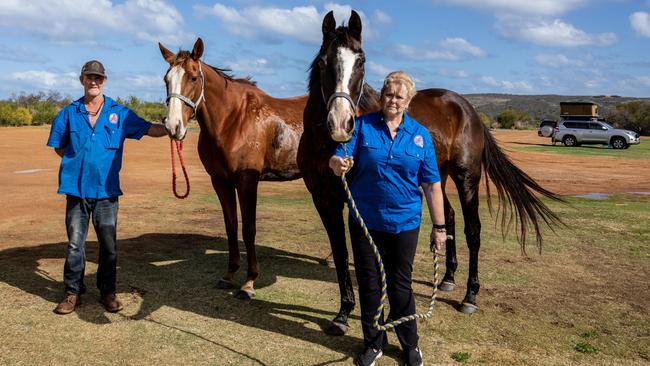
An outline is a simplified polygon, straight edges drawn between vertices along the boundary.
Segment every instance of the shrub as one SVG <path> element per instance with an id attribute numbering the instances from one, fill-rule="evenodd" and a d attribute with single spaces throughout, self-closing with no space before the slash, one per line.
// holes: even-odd
<path id="1" fill-rule="evenodd" d="M 10 102 L 0 102 L 0 125 L 5 126 L 19 126 L 30 125 L 32 122 L 32 115 L 28 109 L 23 107 L 19 107 L 14 104 Z"/>
<path id="2" fill-rule="evenodd" d="M 508 108 L 500 113 L 497 117 L 497 121 L 498 121 L 502 128 L 507 128 L 509 129 L 514 128 L 521 129 L 525 128 L 530 123 L 532 119 L 528 113 L 518 110 L 512 108 Z"/>
<path id="3" fill-rule="evenodd" d="M 632 101 L 634 102 L 625 103 L 617 105 L 615 111 L 611 111 L 606 114 L 606 119 L 616 127 L 623 128 L 637 132 L 642 135 L 650 135 L 650 102 L 644 101 Z"/>
<path id="4" fill-rule="evenodd" d="M 478 112 L 478 115 L 485 127 L 489 128 L 493 126 L 494 122 L 494 121 L 490 116 L 483 112 Z"/>
<path id="5" fill-rule="evenodd" d="M 125 100 L 118 97 L 116 101 L 132 110 L 142 118 L 149 121 L 161 121 L 163 117 L 165 117 L 167 113 L 167 109 L 165 104 L 161 102 L 144 102 L 140 101 L 136 96 L 130 96 Z"/>

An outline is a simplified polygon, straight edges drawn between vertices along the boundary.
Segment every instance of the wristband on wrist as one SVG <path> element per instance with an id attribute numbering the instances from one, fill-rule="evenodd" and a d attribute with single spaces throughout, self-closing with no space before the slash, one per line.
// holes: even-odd
<path id="1" fill-rule="evenodd" d="M 446 229 L 446 225 L 444 224 L 435 224 L 435 222 L 433 225 L 433 229 Z"/>

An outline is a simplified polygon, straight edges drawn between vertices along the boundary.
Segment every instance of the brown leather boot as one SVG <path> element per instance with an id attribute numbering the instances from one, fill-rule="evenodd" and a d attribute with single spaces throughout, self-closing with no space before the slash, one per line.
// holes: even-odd
<path id="1" fill-rule="evenodd" d="M 74 312 L 77 306 L 81 305 L 81 296 L 76 294 L 66 293 L 65 297 L 57 306 L 54 310 L 54 313 L 63 315 L 68 314 Z"/>
<path id="2" fill-rule="evenodd" d="M 118 301 L 115 293 L 109 293 L 111 294 L 103 295 L 100 300 L 100 303 L 104 306 L 105 310 L 112 313 L 117 312 L 123 309 L 123 306 L 120 301 Z"/>

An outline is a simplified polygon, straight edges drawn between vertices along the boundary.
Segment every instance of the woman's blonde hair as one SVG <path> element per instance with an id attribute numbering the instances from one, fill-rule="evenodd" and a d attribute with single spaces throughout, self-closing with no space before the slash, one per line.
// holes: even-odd
<path id="1" fill-rule="evenodd" d="M 383 85 L 381 91 L 381 95 L 383 95 L 388 85 L 392 83 L 403 84 L 407 89 L 408 94 L 408 98 L 412 98 L 416 94 L 416 90 L 415 83 L 412 77 L 403 71 L 395 71 L 388 74 L 384 80 Z"/>

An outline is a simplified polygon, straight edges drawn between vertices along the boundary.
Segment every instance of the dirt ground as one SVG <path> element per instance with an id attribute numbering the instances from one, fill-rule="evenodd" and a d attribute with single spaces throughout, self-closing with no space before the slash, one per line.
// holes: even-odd
<path id="1" fill-rule="evenodd" d="M 21 128 L 0 128 L 0 185 L 4 198 L 4 208 L 0 213 L 0 232 L 4 233 L 0 238 L 0 248 L 19 244 L 21 240 L 12 240 L 14 234 L 9 228 L 20 222 L 23 230 L 25 224 L 34 226 L 35 231 L 45 221 L 53 222 L 62 217 L 65 202 L 56 192 L 59 159 L 51 149 L 45 146 L 49 131 L 47 127 L 25 127 Z M 574 195 L 594 193 L 650 192 L 650 162 L 643 160 L 629 160 L 561 155 L 516 151 L 508 148 L 525 144 L 548 144 L 550 139 L 537 137 L 535 131 L 500 131 L 494 133 L 500 144 L 517 165 L 546 188 L 561 195 Z M 165 138 L 155 139 L 146 137 L 141 141 L 126 141 L 123 168 L 121 173 L 122 187 L 130 202 L 136 204 L 150 191 L 171 192 L 171 172 L 169 140 Z M 191 192 L 212 193 L 212 188 L 208 177 L 200 163 L 196 149 L 198 132 L 190 132 L 185 143 L 184 156 L 191 182 Z M 299 180 L 287 184 L 299 189 L 304 184 Z M 184 182 L 179 180 L 179 190 L 184 191 Z"/>
<path id="2" fill-rule="evenodd" d="M 121 199 L 118 235 L 121 246 L 120 295 L 125 304 L 125 315 L 107 315 L 90 299 L 75 316 L 54 319 L 51 311 L 60 296 L 65 234 L 64 224 L 65 199 L 56 193 L 59 158 L 45 145 L 50 128 L 44 127 L 0 128 L 0 190 L 4 199 L 0 213 L 0 320 L 6 328 L 0 331 L 0 364 L 86 364 L 101 359 L 103 364 L 290 364 L 291 355 L 311 350 L 314 357 L 303 362 L 312 364 L 349 363 L 361 334 L 358 326 L 346 337 L 335 339 L 324 337 L 318 327 L 323 317 L 330 319 L 338 304 L 334 272 L 317 263 L 326 250 L 324 229 L 314 221 L 315 211 L 308 203 L 303 182 L 265 183 L 259 188 L 267 206 L 258 212 L 258 252 L 264 271 L 252 312 L 212 286 L 211 282 L 226 265 L 225 232 L 216 198 L 196 152 L 198 133 L 191 130 L 185 143 L 184 155 L 191 182 L 191 195 L 186 202 L 171 197 L 170 147 L 168 138 L 127 141 L 121 178 L 125 196 Z M 427 364 L 439 354 L 444 365 L 454 363 L 448 356 L 458 350 L 473 349 L 472 359 L 481 364 L 648 364 L 647 297 L 647 243 L 623 250 L 617 236 L 622 229 L 629 236 L 646 237 L 645 220 L 629 216 L 629 227 L 606 215 L 585 223 L 575 209 L 559 207 L 563 215 L 574 215 L 574 221 L 604 233 L 595 239 L 550 236 L 545 257 L 521 258 L 515 242 L 500 243 L 497 232 L 486 230 L 482 258 L 481 305 L 484 313 L 469 318 L 454 310 L 446 294 L 436 320 L 422 324 Z M 536 131 L 494 131 L 495 136 L 516 164 L 544 187 L 565 196 L 594 193 L 650 192 L 650 161 L 522 152 L 522 144 L 548 144 L 548 139 L 536 137 Z M 585 338 L 605 348 L 608 354 L 578 355 L 572 345 Z M 301 197 L 301 206 L 270 200 L 279 191 Z M 300 216 L 300 230 L 276 223 L 274 217 Z M 612 253 L 633 253 L 633 262 L 613 265 Z M 67 352 L 58 341 L 74 343 L 74 352 Z M 626 274 L 615 287 L 609 282 L 621 272 Z M 464 281 L 465 259 L 459 267 L 459 282 Z M 427 293 L 428 285 L 420 283 L 415 291 Z M 462 298 L 463 286 L 460 282 L 454 298 Z M 646 204 L 623 201 L 621 207 Z M 242 340 L 256 347 L 241 349 Z M 639 341 L 638 355 L 630 344 Z M 94 246 L 88 258 L 97 258 Z M 89 274 L 97 267 L 89 262 Z M 91 230 L 88 241 L 96 240 Z M 627 347 L 616 352 L 619 343 Z M 313 296 L 315 291 L 328 296 Z M 418 295 L 423 303 L 427 295 Z"/>

